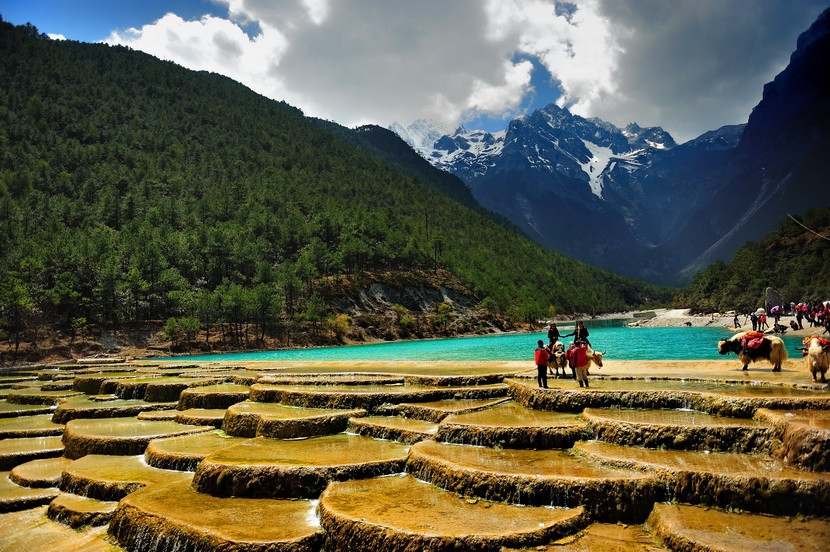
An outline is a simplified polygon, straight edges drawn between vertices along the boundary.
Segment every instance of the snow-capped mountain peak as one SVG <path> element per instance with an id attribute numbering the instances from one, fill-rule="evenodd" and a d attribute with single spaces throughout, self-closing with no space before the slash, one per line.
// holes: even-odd
<path id="1" fill-rule="evenodd" d="M 500 154 L 504 146 L 505 131 L 494 133 L 481 130 L 468 130 L 461 125 L 452 135 L 446 135 L 435 141 L 431 150 L 427 152 L 426 158 L 435 166 L 452 172 L 464 178 L 484 174 L 491 165 L 492 161 Z"/>
<path id="2" fill-rule="evenodd" d="M 659 126 L 643 128 L 636 123 L 631 123 L 621 130 L 623 134 L 632 148 L 641 147 L 650 147 L 654 149 L 661 150 L 671 149 L 677 145 L 671 135 Z"/>
<path id="3" fill-rule="evenodd" d="M 396 122 L 392 123 L 388 128 L 399 136 L 408 144 L 425 157 L 424 152 L 430 150 L 435 142 L 442 137 L 450 133 L 452 129 L 445 125 L 436 121 L 423 119 L 419 119 L 404 128 L 400 123 Z"/>
<path id="4" fill-rule="evenodd" d="M 586 119 L 572 114 L 568 109 L 551 104 L 546 107 L 513 120 L 504 132 L 492 133 L 481 130 L 469 130 L 460 125 L 455 131 L 436 138 L 430 145 L 425 144 L 435 136 L 426 131 L 438 128 L 426 121 L 418 121 L 403 131 L 416 143 L 412 135 L 417 134 L 423 137 L 415 147 L 419 153 L 434 165 L 460 176 L 474 189 L 477 181 L 504 164 L 508 158 L 512 171 L 524 166 L 527 170 L 544 173 L 539 178 L 548 179 L 555 173 L 588 184 L 584 191 L 603 200 L 604 179 L 619 165 L 623 170 L 630 171 L 647 164 L 650 152 L 672 148 L 677 144 L 661 127 L 642 128 L 634 122 L 623 129 L 597 118 Z M 398 124 L 393 130 L 403 135 Z"/>

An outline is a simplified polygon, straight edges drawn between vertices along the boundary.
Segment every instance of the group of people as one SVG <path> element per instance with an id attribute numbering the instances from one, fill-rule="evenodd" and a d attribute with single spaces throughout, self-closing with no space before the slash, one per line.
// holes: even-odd
<path id="1" fill-rule="evenodd" d="M 577 321 L 573 332 L 566 334 L 561 334 L 555 323 L 551 323 L 548 330 L 548 344 L 546 345 L 543 340 L 538 340 L 538 345 L 534 353 L 535 362 L 537 367 L 537 383 L 540 388 L 548 388 L 548 370 L 552 376 L 559 377 L 559 367 L 557 355 L 564 355 L 572 372 L 573 378 L 579 382 L 580 387 L 588 387 L 588 366 L 590 362 L 587 356 L 587 350 L 590 345 L 588 338 L 589 332 L 582 321 Z M 559 339 L 574 336 L 574 338 L 566 351 Z M 564 366 L 562 366 L 564 375 Z"/>
<path id="2" fill-rule="evenodd" d="M 813 301 L 806 303 L 801 303 L 792 306 L 795 312 L 796 321 L 798 325 L 798 329 L 803 329 L 803 322 L 805 318 L 811 327 L 825 327 L 825 332 L 830 333 L 830 302 L 822 303 Z"/>
<path id="3" fill-rule="evenodd" d="M 750 312 L 745 316 L 744 323 L 748 320 L 751 322 L 752 327 L 752 331 L 762 331 L 769 328 L 767 321 L 767 313 Z M 734 318 L 734 326 L 737 328 L 741 327 L 737 314 Z M 777 317 L 774 324 L 778 324 L 778 318 Z"/>
<path id="4" fill-rule="evenodd" d="M 803 330 L 805 318 L 811 327 L 825 327 L 824 333 L 830 333 L 830 302 L 825 303 L 817 302 L 810 302 L 806 303 L 790 303 L 788 312 L 796 317 L 789 324 L 791 330 Z M 759 311 L 749 313 L 745 315 L 744 322 L 750 321 L 753 331 L 763 332 L 770 327 L 767 321 L 767 314 L 760 308 Z M 784 333 L 788 327 L 780 323 L 780 318 L 786 311 L 788 307 L 776 305 L 769 309 L 769 313 L 774 319 L 773 329 L 774 333 Z M 734 325 L 736 329 L 742 327 L 737 314 L 734 318 Z"/>

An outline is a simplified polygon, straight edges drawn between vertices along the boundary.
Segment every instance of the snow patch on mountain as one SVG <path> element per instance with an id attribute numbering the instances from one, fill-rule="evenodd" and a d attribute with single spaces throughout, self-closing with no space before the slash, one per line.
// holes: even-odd
<path id="1" fill-rule="evenodd" d="M 585 163 L 580 163 L 582 170 L 589 176 L 589 183 L 592 193 L 602 199 L 602 174 L 614 155 L 611 148 L 597 145 L 582 138 L 582 142 L 591 154 L 591 158 Z"/>

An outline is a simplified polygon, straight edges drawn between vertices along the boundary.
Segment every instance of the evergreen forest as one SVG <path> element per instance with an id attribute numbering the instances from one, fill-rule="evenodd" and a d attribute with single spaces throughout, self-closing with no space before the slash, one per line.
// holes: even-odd
<path id="1" fill-rule="evenodd" d="M 359 143 L 359 132 L 305 117 L 298 109 L 260 95 L 221 75 L 192 71 L 126 48 L 49 39 L 31 25 L 14 26 L 0 20 L 0 330 L 10 347 L 34 342 L 51 330 L 72 336 L 95 328 L 166 327 L 169 333 L 191 341 L 198 333 L 219 336 L 228 347 L 260 347 L 270 335 L 331 329 L 331 335 L 347 333 L 355 313 L 342 312 L 335 293 L 350 293 L 376 278 L 404 287 L 413 281 L 454 288 L 473 299 L 478 310 L 512 321 L 533 321 L 556 312 L 605 312 L 670 301 L 672 292 L 591 267 L 540 247 L 477 205 L 462 184 L 396 165 L 378 144 Z M 394 319 L 405 320 L 409 314 L 398 308 Z"/>

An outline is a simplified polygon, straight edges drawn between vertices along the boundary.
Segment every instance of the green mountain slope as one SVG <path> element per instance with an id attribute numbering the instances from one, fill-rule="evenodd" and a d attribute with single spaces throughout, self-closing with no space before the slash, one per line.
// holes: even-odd
<path id="1" fill-rule="evenodd" d="M 419 179 L 428 186 L 446 196 L 468 207 L 480 210 L 508 224 L 506 220 L 494 214 L 483 210 L 473 196 L 469 188 L 459 177 L 436 168 L 419 155 L 398 136 L 394 133 L 376 125 L 365 125 L 352 130 L 332 122 L 315 119 L 318 125 L 331 131 L 344 140 L 381 161 L 408 175 Z"/>
<path id="2" fill-rule="evenodd" d="M 186 69 L 125 48 L 46 39 L 30 26 L 15 27 L 0 21 L 0 234 L 0 294 L 7 332 L 23 325 L 54 324 L 68 328 L 86 323 L 131 324 L 189 314 L 205 323 L 260 324 L 305 313 L 315 321 L 334 303 L 321 283 L 335 279 L 355 281 L 364 273 L 420 274 L 438 272 L 493 309 L 542 316 L 552 304 L 561 310 L 606 311 L 669 298 L 666 291 L 588 266 L 543 249 L 469 204 L 459 189 L 442 190 L 459 202 L 425 184 L 423 178 L 382 162 L 288 105 L 262 97 L 228 78 Z"/>
<path id="3" fill-rule="evenodd" d="M 830 299 L 830 214 L 830 208 L 808 210 L 799 220 L 800 224 L 788 218 L 781 222 L 776 229 L 760 242 L 749 242 L 737 251 L 730 263 L 717 262 L 696 275 L 692 283 L 677 296 L 676 303 L 700 312 L 721 312 L 731 309 L 747 312 L 763 305 L 766 287 L 770 286 L 780 293 L 784 302 L 821 301 Z"/>

